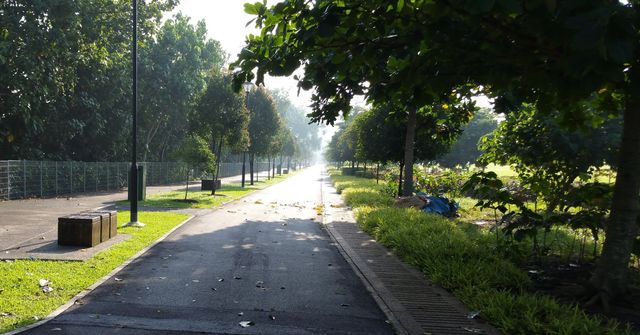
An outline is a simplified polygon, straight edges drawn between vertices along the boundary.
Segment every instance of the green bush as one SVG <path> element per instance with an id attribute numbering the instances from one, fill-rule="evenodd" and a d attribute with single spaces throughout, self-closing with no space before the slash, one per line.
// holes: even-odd
<path id="1" fill-rule="evenodd" d="M 470 224 L 458 222 L 436 215 L 427 214 L 417 210 L 390 207 L 392 199 L 383 193 L 384 186 L 371 185 L 369 180 L 343 176 L 333 173 L 332 177 L 340 187 L 345 201 L 354 208 L 355 217 L 361 227 L 383 245 L 391 249 L 406 262 L 422 270 L 434 282 L 449 290 L 471 309 L 480 310 L 483 317 L 506 334 L 600 334 L 604 335 L 623 334 L 635 334 L 632 330 L 616 323 L 588 315 L 578 307 L 560 303 L 551 297 L 533 293 L 528 275 L 511 261 L 512 257 L 505 256 L 503 248 L 496 248 L 495 235 Z M 513 243 L 513 247 L 517 249 L 526 244 Z"/>
<path id="2" fill-rule="evenodd" d="M 352 207 L 367 206 L 391 206 L 393 203 L 393 199 L 381 193 L 376 189 L 361 187 L 350 187 L 342 191 L 342 195 L 347 205 Z"/>

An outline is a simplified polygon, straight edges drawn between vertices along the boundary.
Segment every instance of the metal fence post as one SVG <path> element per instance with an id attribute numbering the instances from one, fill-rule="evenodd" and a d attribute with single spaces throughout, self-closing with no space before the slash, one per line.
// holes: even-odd
<path id="1" fill-rule="evenodd" d="M 26 183 L 26 160 L 23 160 L 23 197 L 26 198 L 27 198 Z"/>
<path id="2" fill-rule="evenodd" d="M 106 181 L 106 188 L 108 192 L 109 189 L 110 176 L 109 169 L 110 171 L 109 167 L 109 163 L 106 163 L 107 174 Z"/>
<path id="3" fill-rule="evenodd" d="M 7 168 L 7 200 L 10 200 L 10 194 L 11 190 L 10 183 L 10 162 L 8 161 L 6 162 Z"/>
<path id="4" fill-rule="evenodd" d="M 56 160 L 55 165 L 55 191 L 56 197 L 58 194 L 58 163 Z"/>
<path id="5" fill-rule="evenodd" d="M 70 183 L 70 194 L 73 194 L 73 161 L 71 161 L 70 164 L 70 173 L 69 177 Z"/>
<path id="6" fill-rule="evenodd" d="M 43 161 L 40 161 L 40 197 L 43 198 Z"/>

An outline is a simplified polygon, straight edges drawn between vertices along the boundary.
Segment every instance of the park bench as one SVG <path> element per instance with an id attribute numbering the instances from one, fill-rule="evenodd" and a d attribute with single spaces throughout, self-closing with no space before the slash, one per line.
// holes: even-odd
<path id="1" fill-rule="evenodd" d="M 93 210 L 65 216 L 58 218 L 58 244 L 62 245 L 92 247 L 102 242 L 104 242 L 117 235 L 117 212 L 105 210 Z"/>

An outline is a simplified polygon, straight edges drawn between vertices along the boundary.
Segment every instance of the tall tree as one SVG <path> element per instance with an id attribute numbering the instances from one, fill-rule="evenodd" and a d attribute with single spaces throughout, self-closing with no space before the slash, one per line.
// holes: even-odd
<path id="1" fill-rule="evenodd" d="M 4 112 L 0 118 L 0 154 L 3 158 L 26 159 L 115 159 L 125 157 L 128 146 L 126 141 L 128 116 L 130 77 L 130 6 L 126 3 L 106 0 L 54 1 L 39 2 L 13 0 L 0 3 L 0 109 Z M 176 3 L 172 0 L 155 0 L 140 6 L 140 41 L 142 45 L 152 37 L 164 10 L 171 10 Z M 96 143 L 90 147 L 85 143 Z"/>
<path id="2" fill-rule="evenodd" d="M 216 166 L 216 170 L 214 174 L 214 183 L 218 178 L 218 174 L 223 146 L 226 144 L 229 148 L 239 151 L 245 151 L 248 146 L 249 136 L 248 132 L 249 116 L 248 112 L 245 107 L 243 96 L 236 93 L 231 87 L 231 77 L 226 74 L 213 72 L 209 78 L 206 91 L 199 101 L 196 112 L 191 118 L 192 128 L 202 133 L 211 139 L 211 149 L 215 151 L 217 159 Z M 212 194 L 215 194 L 215 186 L 212 190 Z"/>
<path id="3" fill-rule="evenodd" d="M 268 153 L 271 145 L 273 136 L 276 134 L 279 124 L 279 117 L 276 111 L 273 100 L 266 88 L 260 86 L 248 93 L 247 102 L 250 118 L 248 127 L 250 142 L 248 152 L 249 152 L 250 172 L 250 181 L 253 186 L 254 180 L 254 165 L 256 155 L 264 155 Z"/>
<path id="4" fill-rule="evenodd" d="M 206 40 L 206 27 L 203 21 L 198 22 L 195 26 L 191 25 L 188 17 L 179 13 L 172 18 L 166 20 L 155 38 L 141 54 L 140 95 L 141 144 L 144 150 L 143 159 L 165 160 L 167 152 L 171 152 L 184 135 L 188 125 L 188 117 L 194 110 L 205 87 L 206 74 L 212 70 L 219 71 L 224 61 L 225 55 L 217 41 Z"/>

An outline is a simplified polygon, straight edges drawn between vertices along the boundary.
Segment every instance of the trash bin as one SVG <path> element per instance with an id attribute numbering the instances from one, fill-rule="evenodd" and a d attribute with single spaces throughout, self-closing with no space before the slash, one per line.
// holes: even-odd
<path id="1" fill-rule="evenodd" d="M 137 177 L 138 199 L 140 201 L 144 201 L 146 198 L 146 173 L 143 165 L 139 165 L 141 166 L 137 166 Z M 130 201 L 134 198 L 132 194 L 134 189 L 131 187 L 129 187 L 128 197 L 128 201 Z M 129 170 L 129 185 L 132 185 L 131 176 Z"/>

